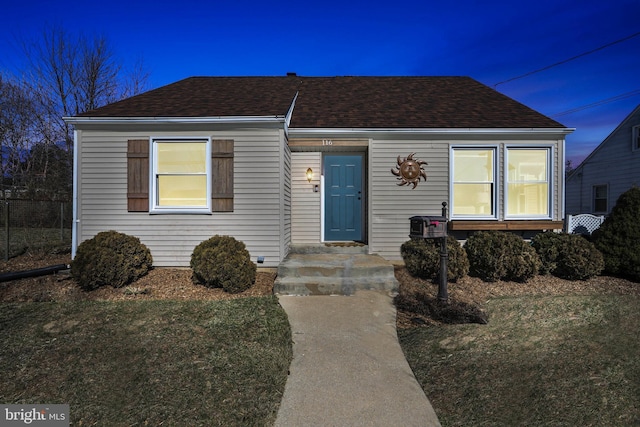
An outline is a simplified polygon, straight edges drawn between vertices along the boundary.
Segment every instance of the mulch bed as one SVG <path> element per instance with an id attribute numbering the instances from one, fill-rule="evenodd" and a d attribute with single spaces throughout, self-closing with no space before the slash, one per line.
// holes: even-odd
<path id="1" fill-rule="evenodd" d="M 0 283 L 0 302 L 61 301 L 102 300 L 108 301 L 125 300 L 225 300 L 253 296 L 271 295 L 276 274 L 270 270 L 260 270 L 257 275 L 255 284 L 243 293 L 229 294 L 220 289 L 209 288 L 193 282 L 191 270 L 186 268 L 155 268 L 148 274 L 129 286 L 121 288 L 104 287 L 88 292 L 81 289 L 70 276 L 68 270 L 56 274 L 10 281 Z M 0 273 L 30 270 L 60 264 L 69 264 L 71 259 L 69 254 L 34 253 L 20 256 L 0 264 Z"/>
<path id="2" fill-rule="evenodd" d="M 464 277 L 456 283 L 448 283 L 450 303 L 446 313 L 439 312 L 437 300 L 438 284 L 412 277 L 403 267 L 397 267 L 395 273 L 400 285 L 400 291 L 396 303 L 400 302 L 397 316 L 399 328 L 451 322 L 441 316 L 453 318 L 453 323 L 459 323 L 456 319 L 477 321 L 484 304 L 490 298 L 509 296 L 540 295 L 617 294 L 640 295 L 640 284 L 614 277 L 600 276 L 584 281 L 569 281 L 550 276 L 537 276 L 524 283 L 498 281 L 490 283 L 471 277 Z M 66 271 L 55 274 L 0 283 L 0 302 L 106 300 L 147 300 L 154 299 L 177 300 L 222 300 L 246 297 L 271 295 L 276 274 L 273 269 L 259 270 L 255 284 L 247 291 L 237 294 L 229 294 L 220 289 L 212 289 L 193 282 L 190 269 L 168 268 L 155 268 L 147 275 L 129 286 L 122 288 L 103 287 L 92 292 L 82 291 Z M 69 254 L 32 253 L 20 256 L 0 264 L 0 273 L 23 271 L 71 262 Z"/>

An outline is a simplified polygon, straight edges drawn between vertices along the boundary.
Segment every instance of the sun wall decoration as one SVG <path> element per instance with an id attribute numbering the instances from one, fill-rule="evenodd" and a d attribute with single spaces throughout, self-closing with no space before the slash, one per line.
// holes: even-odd
<path id="1" fill-rule="evenodd" d="M 422 166 L 428 164 L 427 162 L 412 158 L 417 153 L 411 153 L 406 158 L 401 160 L 399 155 L 397 159 L 397 168 L 392 168 L 391 173 L 397 177 L 400 182 L 396 185 L 402 186 L 410 184 L 414 184 L 412 188 L 414 190 L 423 177 L 426 182 L 427 176 L 426 172 Z"/>

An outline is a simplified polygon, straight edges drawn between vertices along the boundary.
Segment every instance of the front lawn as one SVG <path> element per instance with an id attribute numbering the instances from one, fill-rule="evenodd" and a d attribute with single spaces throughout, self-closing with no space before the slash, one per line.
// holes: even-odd
<path id="1" fill-rule="evenodd" d="M 521 295 L 490 298 L 484 307 L 489 315 L 489 323 L 485 325 L 472 324 L 458 325 L 431 324 L 422 327 L 399 329 L 399 339 L 414 373 L 432 404 L 443 426 L 623 426 L 640 425 L 640 341 L 637 334 L 640 329 L 640 295 L 621 295 L 612 293 L 572 294 L 562 295 Z"/>
<path id="2" fill-rule="evenodd" d="M 290 329 L 287 317 L 274 296 L 242 298 L 225 301 L 104 301 L 9 303 L 0 303 L 0 329 L 2 336 L 0 351 L 0 403 L 66 403 L 70 405 L 72 425 L 139 426 L 147 425 L 230 426 L 273 425 L 282 395 L 292 354 Z"/>

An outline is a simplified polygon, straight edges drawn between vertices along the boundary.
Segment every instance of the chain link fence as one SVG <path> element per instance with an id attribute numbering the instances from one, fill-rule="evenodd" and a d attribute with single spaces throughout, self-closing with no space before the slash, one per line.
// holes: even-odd
<path id="1" fill-rule="evenodd" d="M 30 250 L 43 249 L 52 249 L 63 250 L 71 245 L 72 206 L 70 202 L 35 200 L 4 200 L 0 201 L 0 253 L 5 261 L 12 257 L 22 254 Z"/>

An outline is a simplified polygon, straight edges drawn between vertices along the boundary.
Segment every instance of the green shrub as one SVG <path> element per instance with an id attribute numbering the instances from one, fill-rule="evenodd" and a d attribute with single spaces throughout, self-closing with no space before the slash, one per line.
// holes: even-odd
<path id="1" fill-rule="evenodd" d="M 78 283 L 80 287 L 86 290 L 93 290 L 106 285 L 110 285 L 114 287 L 122 287 L 131 283 L 143 276 L 152 268 L 152 257 L 149 250 L 138 238 L 114 231 L 107 231 L 99 233 L 91 239 L 84 241 L 79 245 L 71 265 L 71 275 Z"/>
<path id="2" fill-rule="evenodd" d="M 485 281 L 492 281 L 503 280 L 524 282 L 537 274 L 541 263 L 539 258 L 533 247 L 518 236 L 511 233 L 491 230 L 478 232 L 469 237 L 464 247 L 470 263 L 470 275 L 478 277 Z"/>
<path id="3" fill-rule="evenodd" d="M 600 274 L 604 268 L 603 256 L 597 248 L 582 235 L 550 232 L 537 234 L 532 241 L 532 245 L 540 257 L 542 264 L 540 274 L 550 273 L 557 277 L 570 280 L 585 280 Z"/>
<path id="4" fill-rule="evenodd" d="M 610 214 L 601 226 L 592 235 L 592 239 L 597 249 L 603 254 L 606 272 L 613 275 L 625 277 L 640 283 L 640 187 L 634 187 L 621 195 L 618 199 Z"/>
<path id="5" fill-rule="evenodd" d="M 251 287 L 255 281 L 258 266 L 250 260 L 250 255 L 243 243 L 230 236 L 221 236 L 217 235 L 197 245 L 192 254 L 190 263 L 194 277 L 198 282 L 206 286 L 221 288 L 228 293 L 239 293 Z"/>
<path id="6" fill-rule="evenodd" d="M 549 274 L 556 269 L 561 243 L 561 233 L 551 232 L 538 233 L 531 241 L 532 245 L 539 256 L 541 263 L 539 270 L 539 274 Z"/>
<path id="7" fill-rule="evenodd" d="M 439 281 L 440 271 L 440 239 L 412 239 L 402 244 L 401 249 L 401 254 L 408 272 L 413 276 L 428 280 Z M 447 250 L 448 254 L 447 269 L 447 280 L 455 283 L 458 279 L 467 275 L 469 270 L 469 262 L 466 253 L 458 241 L 452 236 L 448 236 L 447 241 Z"/>

